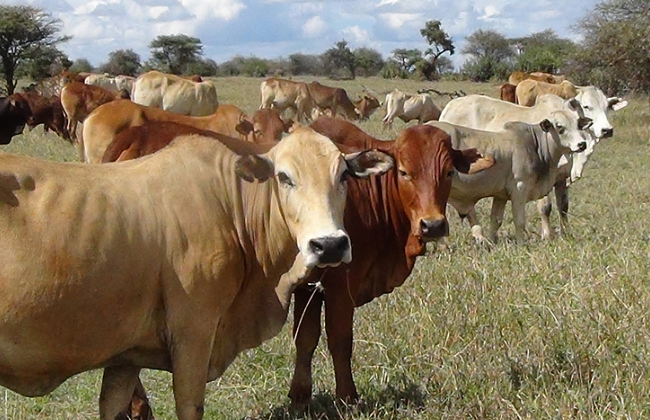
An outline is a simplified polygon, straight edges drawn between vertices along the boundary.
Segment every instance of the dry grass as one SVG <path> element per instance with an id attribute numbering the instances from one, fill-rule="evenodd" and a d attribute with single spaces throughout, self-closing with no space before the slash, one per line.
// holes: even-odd
<path id="1" fill-rule="evenodd" d="M 650 373 L 648 369 L 650 324 L 647 309 L 650 305 L 650 171 L 646 168 L 650 152 L 650 111 L 647 98 L 630 98 L 630 106 L 612 117 L 616 130 L 615 138 L 601 142 L 586 170 L 584 178 L 571 189 L 571 236 L 544 242 L 534 233 L 540 225 L 533 203 L 527 210 L 531 240 L 521 247 L 513 243 L 514 227 L 507 211 L 500 243 L 490 250 L 474 244 L 468 229 L 450 210 L 451 232 L 447 247 L 421 258 L 406 285 L 358 310 L 355 322 L 354 376 L 364 401 L 359 407 L 345 407 L 333 402 L 334 378 L 324 340 L 315 355 L 315 399 L 308 413 L 292 413 L 286 395 L 292 369 L 293 350 L 288 325 L 278 336 L 258 348 L 242 354 L 221 379 L 208 385 L 205 419 L 338 419 L 650 419 Z M 47 397 L 30 399 L 0 389 L 0 419 L 63 419 L 96 417 L 100 372 L 90 372 L 73 378 Z M 75 160 L 73 147 L 41 131 L 17 138 L 6 150 L 60 160 Z M 234 103 L 250 113 L 259 105 L 259 79 L 215 79 L 222 103 Z M 159 418 L 174 418 L 170 374 L 146 371 L 143 376 Z M 397 87 L 413 92 L 426 85 L 414 81 L 368 80 L 324 83 L 343 86 L 355 97 L 365 85 L 379 92 Z M 499 85 L 441 82 L 436 88 L 497 96 Z M 382 129 L 381 110 L 361 127 L 378 137 L 389 138 L 404 126 L 399 120 L 391 131 Z M 487 221 L 486 200 L 479 208 L 481 219 Z M 434 98 L 442 106 L 447 98 Z"/>

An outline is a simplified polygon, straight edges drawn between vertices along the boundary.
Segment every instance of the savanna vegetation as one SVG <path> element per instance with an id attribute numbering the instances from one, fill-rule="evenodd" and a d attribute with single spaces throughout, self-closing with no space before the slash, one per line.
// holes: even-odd
<path id="1" fill-rule="evenodd" d="M 629 95 L 630 106 L 611 116 L 616 135 L 599 143 L 582 179 L 571 188 L 571 235 L 542 242 L 536 233 L 540 225 L 534 204 L 527 206 L 530 240 L 521 246 L 513 242 L 514 228 L 508 210 L 498 245 L 488 248 L 475 244 L 467 226 L 450 210 L 451 231 L 445 249 L 430 245 L 428 255 L 421 257 L 405 285 L 359 309 L 356 316 L 353 369 L 363 404 L 351 407 L 335 402 L 333 369 L 323 338 L 315 355 L 315 399 L 307 412 L 292 413 L 287 395 L 294 359 L 289 320 L 281 333 L 258 348 L 241 354 L 222 378 L 208 385 L 205 419 L 515 419 L 641 419 L 650 417 L 650 314 L 650 172 L 645 169 L 650 151 L 650 110 L 647 96 Z M 47 397 L 25 398 L 0 387 L 0 418 L 15 420 L 96 418 L 101 372 L 95 371 L 75 376 Z M 449 81 L 431 82 L 373 77 L 336 82 L 355 97 L 362 92 L 362 85 L 380 93 L 396 87 L 411 92 L 430 85 L 447 92 L 458 90 L 497 97 L 500 84 Z M 16 138 L 1 150 L 61 161 L 76 160 L 76 152 L 68 143 L 38 129 Z M 213 79 L 222 103 L 233 103 L 251 114 L 259 105 L 259 78 L 223 77 Z M 146 370 L 142 375 L 158 419 L 175 418 L 170 374 Z M 379 138 L 391 138 L 405 126 L 397 120 L 391 130 L 381 127 L 382 110 L 359 126 Z M 479 204 L 480 219 L 487 222 L 490 199 Z M 435 102 L 442 107 L 449 98 L 436 96 Z M 308 81 L 315 78 L 306 75 L 296 79 Z"/>

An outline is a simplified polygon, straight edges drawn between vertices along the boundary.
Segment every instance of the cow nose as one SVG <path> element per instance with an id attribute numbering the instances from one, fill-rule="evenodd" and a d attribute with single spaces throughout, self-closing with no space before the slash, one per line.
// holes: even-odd
<path id="1" fill-rule="evenodd" d="M 350 246 L 349 238 L 345 236 L 339 236 L 335 237 L 324 237 L 313 239 L 309 241 L 309 250 L 317 257 L 318 265 L 328 265 L 341 263 L 345 254 L 349 250 Z"/>
<path id="2" fill-rule="evenodd" d="M 604 138 L 608 138 L 613 136 L 613 128 L 606 128 L 602 130 L 602 137 Z"/>
<path id="3" fill-rule="evenodd" d="M 426 240 L 430 240 L 442 237 L 448 235 L 449 231 L 449 227 L 446 219 L 437 219 L 433 220 L 423 219 L 420 222 L 420 231 L 422 239 Z"/>
<path id="4" fill-rule="evenodd" d="M 582 141 L 584 142 L 580 142 L 577 146 L 578 146 L 578 152 L 582 152 L 582 151 L 586 150 L 587 146 L 586 142 Z"/>

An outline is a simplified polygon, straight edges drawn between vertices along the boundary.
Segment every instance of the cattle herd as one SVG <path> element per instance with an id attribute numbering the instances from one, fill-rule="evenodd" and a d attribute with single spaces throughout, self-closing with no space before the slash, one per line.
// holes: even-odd
<path id="1" fill-rule="evenodd" d="M 429 241 L 440 241 L 450 233 L 445 211 L 448 204 L 469 220 L 473 237 L 490 245 L 497 241 L 506 203 L 511 201 L 517 242 L 526 241 L 525 204 L 536 199 L 542 219 L 541 236 L 551 236 L 549 194 L 556 195 L 561 234 L 567 229 L 568 187 L 580 177 L 598 140 L 614 135 L 607 114 L 628 104 L 619 97 L 608 97 L 596 86 L 577 86 L 559 75 L 515 72 L 501 89 L 501 100 L 475 94 L 452 99 L 441 111 L 428 93 L 387 92 L 383 104 L 369 91 L 355 101 L 341 88 L 270 77 L 260 84 L 261 106 L 251 117 L 232 104 L 220 104 L 212 82 L 151 71 L 138 77 L 61 74 L 48 91 L 33 89 L 0 99 L 0 144 L 8 144 L 16 134 L 40 124 L 75 145 L 82 163 L 59 163 L 0 152 L 0 287 L 0 385 L 26 396 L 46 395 L 71 376 L 96 368 L 104 368 L 99 405 L 100 419 L 154 418 L 138 374 L 142 368 L 172 371 L 176 411 L 179 420 L 201 420 L 206 381 L 217 380 L 240 352 L 260 345 L 281 331 L 293 296 L 296 360 L 289 395 L 295 407 L 306 407 L 312 396 L 312 359 L 321 334 L 321 309 L 324 305 L 327 341 L 335 372 L 337 398 L 351 402 L 359 399 L 351 368 L 354 310 L 404 283 Z M 378 140 L 356 125 L 384 105 L 386 126 L 396 118 L 417 123 L 401 130 L 394 140 Z M 493 198 L 489 231 L 485 237 L 474 206 L 487 196 Z"/>

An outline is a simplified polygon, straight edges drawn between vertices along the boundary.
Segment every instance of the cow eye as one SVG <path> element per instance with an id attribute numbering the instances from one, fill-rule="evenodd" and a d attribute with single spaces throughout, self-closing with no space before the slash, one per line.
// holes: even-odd
<path id="1" fill-rule="evenodd" d="M 559 134 L 564 134 L 566 132 L 566 128 L 562 126 L 558 125 L 557 128 Z"/>
<path id="2" fill-rule="evenodd" d="M 287 186 L 291 187 L 295 186 L 290 177 L 284 172 L 279 172 L 277 176 L 280 183 L 281 183 Z"/>
<path id="3" fill-rule="evenodd" d="M 451 178 L 453 175 L 454 174 L 454 170 L 452 169 L 453 170 L 449 170 L 447 174 L 447 178 Z"/>
<path id="4" fill-rule="evenodd" d="M 409 176 L 407 172 L 401 169 L 398 170 L 399 175 L 405 179 L 410 180 L 411 177 Z"/>
<path id="5" fill-rule="evenodd" d="M 583 108 L 586 110 L 590 110 L 591 108 L 591 106 L 585 105 L 583 105 Z"/>
<path id="6" fill-rule="evenodd" d="M 351 174 L 351 171 L 347 170 L 344 170 L 341 175 L 339 179 L 339 182 L 342 183 L 346 183 L 348 179 L 348 178 Z"/>

